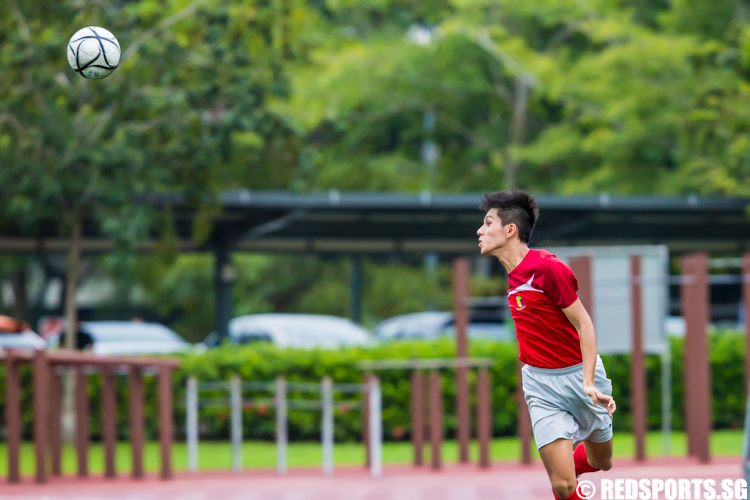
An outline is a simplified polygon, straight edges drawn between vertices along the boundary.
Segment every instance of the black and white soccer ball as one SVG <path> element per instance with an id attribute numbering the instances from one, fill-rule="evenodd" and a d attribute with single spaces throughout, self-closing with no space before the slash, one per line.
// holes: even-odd
<path id="1" fill-rule="evenodd" d="M 67 49 L 67 56 L 70 66 L 78 73 L 88 79 L 102 79 L 110 75 L 118 66 L 120 61 L 121 51 L 119 43 L 112 33 L 103 28 L 91 26 L 77 31 L 70 40 Z"/>

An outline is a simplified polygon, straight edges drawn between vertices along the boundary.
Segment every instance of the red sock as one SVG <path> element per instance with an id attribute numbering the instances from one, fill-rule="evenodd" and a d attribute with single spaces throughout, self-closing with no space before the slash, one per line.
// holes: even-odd
<path id="1" fill-rule="evenodd" d="M 553 491 L 553 494 L 556 500 L 585 500 L 580 496 L 578 495 L 578 491 L 576 487 L 576 489 L 572 495 L 564 499 L 560 499 Z"/>
<path id="2" fill-rule="evenodd" d="M 585 448 L 584 443 L 580 443 L 576 448 L 573 453 L 575 469 L 575 474 L 579 475 L 583 473 L 587 473 L 600 471 L 600 469 L 595 468 L 591 466 L 588 462 Z"/>

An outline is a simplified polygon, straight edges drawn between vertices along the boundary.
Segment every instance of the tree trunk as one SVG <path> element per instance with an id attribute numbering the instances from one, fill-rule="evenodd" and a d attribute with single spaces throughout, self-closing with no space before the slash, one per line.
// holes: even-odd
<path id="1" fill-rule="evenodd" d="M 519 162 L 513 158 L 509 150 L 511 147 L 521 145 L 524 139 L 524 134 L 527 118 L 528 98 L 529 84 L 521 78 L 516 78 L 511 121 L 511 128 L 510 133 L 511 145 L 506 150 L 505 189 L 513 189 L 516 185 L 516 174 L 519 166 Z"/>
<path id="2" fill-rule="evenodd" d="M 13 272 L 11 278 L 14 300 L 13 317 L 26 321 L 30 321 L 28 314 L 27 283 L 27 269 L 25 261 L 23 267 Z"/>
<path id="3" fill-rule="evenodd" d="M 76 303 L 76 295 L 79 277 L 80 258 L 81 254 L 82 226 L 82 217 L 77 211 L 71 217 L 72 229 L 66 273 L 65 314 L 66 325 L 65 348 L 70 349 L 74 349 L 76 345 L 76 336 L 78 329 L 78 317 Z"/>
<path id="4" fill-rule="evenodd" d="M 78 317 L 76 303 L 76 295 L 79 277 L 82 236 L 82 216 L 76 209 L 71 218 L 71 235 L 66 274 L 65 305 L 65 318 L 66 322 L 64 347 L 68 349 L 75 349 L 78 329 Z M 74 403 L 75 389 L 75 370 L 68 370 L 65 376 L 65 381 L 62 422 L 63 434 L 65 442 L 71 444 L 75 443 L 75 407 Z"/>

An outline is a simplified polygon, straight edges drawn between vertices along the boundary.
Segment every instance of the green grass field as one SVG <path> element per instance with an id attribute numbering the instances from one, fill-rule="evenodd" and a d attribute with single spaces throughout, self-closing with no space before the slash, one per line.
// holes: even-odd
<path id="1" fill-rule="evenodd" d="M 203 442 L 199 443 L 199 470 L 227 470 L 231 468 L 231 445 L 227 442 Z M 259 441 L 244 442 L 243 451 L 243 468 L 275 468 L 276 449 L 274 443 Z M 288 451 L 288 467 L 321 466 L 321 449 L 319 443 L 290 443 Z M 712 434 L 711 449 L 713 454 L 725 456 L 740 456 L 742 451 L 742 431 L 717 431 Z M 364 447 L 357 443 L 336 444 L 334 455 L 336 465 L 357 465 L 363 463 Z M 383 452 L 383 462 L 387 464 L 409 464 L 412 458 L 411 444 L 407 442 L 384 443 Z M 518 438 L 498 438 L 493 441 L 491 450 L 492 460 L 519 460 L 520 454 Z M 615 456 L 623 457 L 632 456 L 634 452 L 634 440 L 632 434 L 618 433 L 615 437 Z M 147 471 L 154 472 L 159 469 L 159 442 L 148 442 L 145 448 L 144 464 Z M 90 471 L 95 474 L 102 474 L 104 461 L 102 443 L 92 443 L 89 456 Z M 130 471 L 130 445 L 123 442 L 117 445 L 117 472 L 125 473 Z M 649 457 L 663 456 L 662 433 L 654 432 L 647 435 L 647 453 Z M 34 470 L 33 443 L 23 443 L 21 464 L 22 474 L 32 474 Z M 185 470 L 187 466 L 187 450 L 184 442 L 178 442 L 173 447 L 173 463 L 175 470 Z M 673 433 L 671 443 L 671 455 L 684 456 L 687 450 L 685 433 Z M 65 447 L 63 454 L 63 471 L 67 474 L 73 474 L 77 465 L 74 447 Z M 443 459 L 447 462 L 456 462 L 458 455 L 456 441 L 445 441 L 443 448 Z M 7 476 L 7 449 L 5 443 L 0 443 L 0 476 Z M 477 443 L 472 443 L 471 454 L 473 461 L 478 459 Z M 425 446 L 425 459 L 429 459 L 429 447 Z M 534 456 L 538 459 L 538 454 L 534 448 Z"/>

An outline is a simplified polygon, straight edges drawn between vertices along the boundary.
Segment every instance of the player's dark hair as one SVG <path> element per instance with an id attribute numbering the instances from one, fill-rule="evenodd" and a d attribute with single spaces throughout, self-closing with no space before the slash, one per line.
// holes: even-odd
<path id="1" fill-rule="evenodd" d="M 529 243 L 534 226 L 538 218 L 539 212 L 538 206 L 534 199 L 528 194 L 522 191 L 516 189 L 509 191 L 499 191 L 485 194 L 479 208 L 485 213 L 491 209 L 496 208 L 503 226 L 512 223 L 517 225 L 520 241 L 524 243 Z"/>

